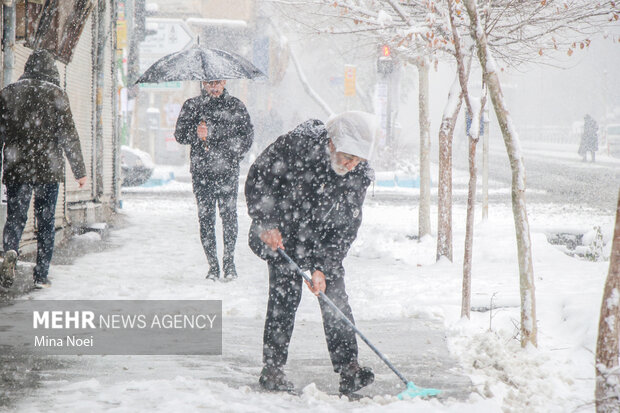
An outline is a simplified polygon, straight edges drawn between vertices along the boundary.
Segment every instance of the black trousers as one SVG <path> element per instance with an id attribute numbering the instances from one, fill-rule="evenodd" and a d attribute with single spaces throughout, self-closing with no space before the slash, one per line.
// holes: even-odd
<path id="1" fill-rule="evenodd" d="M 216 205 L 219 211 L 223 227 L 224 257 L 223 261 L 225 266 L 234 262 L 234 251 L 238 233 L 237 208 L 238 176 L 224 181 L 214 181 L 197 176 L 192 176 L 193 189 L 197 203 L 201 242 L 210 267 L 218 267 L 215 227 L 216 219 Z"/>
<path id="2" fill-rule="evenodd" d="M 34 190 L 34 214 L 36 219 L 37 253 L 36 263 L 33 274 L 35 279 L 45 279 L 48 274 L 50 263 L 52 258 L 55 238 L 55 211 L 59 187 L 58 183 L 41 184 L 21 183 L 7 183 L 7 217 L 3 232 L 3 247 L 5 252 L 11 250 L 18 251 L 20 242 L 27 219 L 31 198 Z"/>
<path id="3" fill-rule="evenodd" d="M 287 264 L 275 264 L 269 263 L 269 295 L 263 342 L 263 362 L 265 366 L 281 367 L 285 365 L 288 357 L 288 349 L 294 326 L 296 312 L 301 298 L 303 284 L 301 277 L 289 268 Z M 341 368 L 356 360 L 358 355 L 358 348 L 355 333 L 347 324 L 341 320 L 327 304 L 319 299 L 325 335 L 330 356 L 334 371 L 339 372 Z M 354 322 L 346 291 L 343 277 L 332 281 L 327 280 L 325 293 L 344 314 Z"/>

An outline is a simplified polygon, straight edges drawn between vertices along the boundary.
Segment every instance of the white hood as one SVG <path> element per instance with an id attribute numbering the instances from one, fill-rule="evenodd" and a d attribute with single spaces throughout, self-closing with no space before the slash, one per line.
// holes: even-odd
<path id="1" fill-rule="evenodd" d="M 332 139 L 337 151 L 357 156 L 364 159 L 369 160 L 373 152 L 378 123 L 375 115 L 366 112 L 358 111 L 348 111 L 334 116 L 327 121 L 326 126 L 328 132 L 328 136 Z"/>

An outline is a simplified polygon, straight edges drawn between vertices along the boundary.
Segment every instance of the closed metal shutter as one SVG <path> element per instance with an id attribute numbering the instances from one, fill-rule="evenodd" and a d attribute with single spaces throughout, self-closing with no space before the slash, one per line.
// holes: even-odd
<path id="1" fill-rule="evenodd" d="M 32 50 L 27 48 L 20 44 L 16 44 L 14 52 L 14 60 L 13 81 L 16 81 L 23 73 L 24 68 L 27 60 L 32 51 Z"/>
<path id="2" fill-rule="evenodd" d="M 79 136 L 88 178 L 87 184 L 80 190 L 67 161 L 66 163 L 67 203 L 93 200 L 93 153 L 94 147 L 93 124 L 94 114 L 92 44 L 92 18 L 89 17 L 74 53 L 73 59 L 66 67 L 66 87 L 74 120 Z"/>
<path id="3" fill-rule="evenodd" d="M 108 202 L 113 198 L 114 192 L 114 159 L 116 151 L 114 147 L 115 143 L 113 96 L 115 92 L 113 86 L 113 75 L 115 54 L 114 41 L 115 35 L 108 35 L 105 50 L 105 82 L 103 92 L 103 147 L 104 151 L 103 168 L 103 191 L 102 202 Z M 110 16 L 112 5 L 108 2 L 105 15 L 105 26 L 106 30 L 110 30 Z"/>

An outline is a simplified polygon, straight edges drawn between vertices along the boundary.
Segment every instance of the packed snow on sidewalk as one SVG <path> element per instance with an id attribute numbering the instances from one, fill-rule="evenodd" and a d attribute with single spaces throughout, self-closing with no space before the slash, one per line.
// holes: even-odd
<path id="1" fill-rule="evenodd" d="M 460 319 L 465 210 L 463 205 L 454 205 L 454 262 L 435 260 L 435 237 L 414 240 L 411 236 L 417 233 L 417 207 L 403 202 L 386 203 L 368 196 L 361 230 L 345 262 L 350 300 L 356 320 L 388 320 L 429 316 L 444 323 L 451 351 L 473 383 L 470 397 L 464 400 L 398 400 L 393 394 L 353 403 L 323 393 L 311 384 L 304 389 L 301 397 L 255 392 L 252 381 L 241 387 L 203 378 L 199 369 L 191 367 L 196 357 L 148 356 L 93 356 L 77 358 L 77 363 L 86 363 L 92 375 L 86 380 L 75 381 L 66 376 L 58 381 L 47 381 L 33 396 L 17 402 L 17 412 L 49 410 L 94 411 L 221 411 L 238 412 L 345 411 L 370 412 L 543 412 L 593 411 L 594 377 L 593 362 L 601 298 L 609 261 L 588 261 L 570 257 L 548 242 L 544 233 L 557 230 L 601 226 L 606 239 L 610 239 L 614 216 L 578 207 L 533 204 L 528 206 L 535 273 L 539 347 L 519 348 L 519 282 L 516 241 L 510 203 L 490 205 L 489 221 L 476 220 L 473 262 L 472 306 L 476 308 L 470 321 Z M 169 197 L 164 186 L 159 196 L 133 195 L 124 201 L 123 212 L 127 216 L 128 226 L 112 232 L 110 242 L 117 247 L 83 256 L 70 266 L 53 266 L 50 275 L 54 283 L 51 289 L 30 294 L 33 299 L 222 299 L 224 317 L 247 317 L 262 326 L 267 297 L 267 268 L 247 247 L 246 236 L 249 224 L 242 197 L 238 200 L 240 228 L 236 264 L 241 278 L 231 283 L 206 282 L 207 264 L 199 241 L 196 209 L 189 184 L 176 183 Z M 314 297 L 305 290 L 296 321 L 321 320 Z M 108 365 L 109 376 L 99 373 L 102 365 Z M 258 379 L 259 369 L 249 374 L 253 381 Z M 176 194 L 182 188 L 188 192 L 184 197 Z M 438 211 L 432 210 L 434 223 Z M 239 370 L 230 368 L 230 376 Z M 207 356 L 201 365 L 208 366 Z"/>

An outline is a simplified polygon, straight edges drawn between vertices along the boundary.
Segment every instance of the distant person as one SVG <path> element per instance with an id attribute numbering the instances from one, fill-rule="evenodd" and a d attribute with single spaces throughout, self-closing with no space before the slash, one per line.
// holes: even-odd
<path id="1" fill-rule="evenodd" d="M 206 279 L 217 280 L 221 277 L 217 254 L 215 228 L 217 204 L 222 221 L 224 246 L 223 265 L 224 279 L 229 280 L 237 278 L 237 274 L 234 259 L 234 251 L 238 233 L 237 210 L 237 198 L 240 162 L 252 145 L 254 133 L 249 114 L 244 104 L 238 99 L 230 95 L 225 88 L 226 80 L 201 82 L 202 90 L 201 95 L 188 99 L 183 105 L 176 124 L 175 137 L 180 144 L 187 144 L 191 146 L 190 157 L 190 169 L 192 176 L 193 189 L 197 202 L 201 241 L 210 267 Z"/>
<path id="2" fill-rule="evenodd" d="M 294 385 L 285 376 L 283 368 L 287 361 L 289 344 L 302 291 L 302 279 L 275 251 L 279 248 L 285 249 L 302 269 L 311 271 L 313 287 L 308 286 L 314 294 L 325 293 L 352 322 L 353 318 L 345 287 L 343 261 L 357 235 L 362 219 L 362 206 L 373 173 L 367 162 L 373 148 L 375 129 L 372 115 L 361 112 L 346 112 L 329 120 L 325 126 L 320 120 L 308 120 L 279 138 L 262 152 L 250 168 L 246 181 L 245 192 L 249 215 L 252 219 L 249 240 L 250 247 L 260 257 L 267 261 L 269 273 L 269 293 L 263 340 L 263 369 L 258 383 L 265 389 L 271 391 L 293 391 Z M 354 331 L 335 315 L 327 304 L 320 300 L 327 345 L 334 371 L 340 374 L 340 394 L 350 394 L 373 382 L 374 375 L 371 369 L 359 366 L 357 342 Z"/>
<path id="3" fill-rule="evenodd" d="M 586 162 L 587 160 L 587 153 L 591 151 L 592 162 L 595 162 L 595 153 L 598 149 L 598 126 L 595 120 L 587 113 L 584 118 L 584 126 L 578 153 L 583 157 L 583 161 Z"/>
<path id="4" fill-rule="evenodd" d="M 1 285 L 6 289 L 12 285 L 20 241 L 27 219 L 31 198 L 34 191 L 34 214 L 36 219 L 37 255 L 33 275 L 35 288 L 50 287 L 48 272 L 53 253 L 55 234 L 55 211 L 60 181 L 65 181 L 65 162 L 63 151 L 81 189 L 85 185 L 87 178 L 78 134 L 75 127 L 67 95 L 60 85 L 60 77 L 51 54 L 43 50 L 33 51 L 28 59 L 23 74 L 18 81 L 6 86 L 0 93 L 0 140 L 3 145 L 3 181 L 7 189 L 7 217 L 3 233 L 4 260 L 0 269 Z"/>

